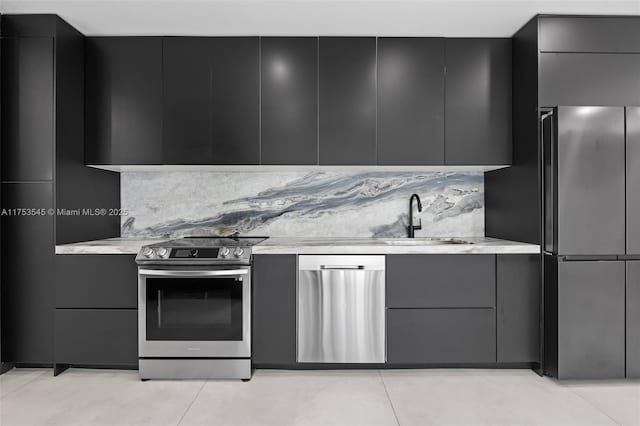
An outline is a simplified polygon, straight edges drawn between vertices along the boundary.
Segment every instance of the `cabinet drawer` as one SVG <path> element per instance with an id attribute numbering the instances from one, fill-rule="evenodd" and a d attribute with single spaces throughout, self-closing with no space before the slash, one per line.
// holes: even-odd
<path id="1" fill-rule="evenodd" d="M 54 359 L 56 363 L 113 366 L 136 366 L 138 361 L 137 340 L 137 310 L 91 310 L 55 309 Z"/>
<path id="2" fill-rule="evenodd" d="M 56 282 L 56 308 L 137 308 L 137 268 L 134 255 L 56 255 L 55 260 Z"/>
<path id="3" fill-rule="evenodd" d="M 496 363 L 496 322 L 494 309 L 388 309 L 387 314 L 387 363 L 392 364 L 417 364 L 440 363 L 446 364 L 465 363 Z"/>
<path id="4" fill-rule="evenodd" d="M 393 255 L 387 257 L 387 308 L 440 308 L 463 307 L 495 307 L 495 255 Z"/>

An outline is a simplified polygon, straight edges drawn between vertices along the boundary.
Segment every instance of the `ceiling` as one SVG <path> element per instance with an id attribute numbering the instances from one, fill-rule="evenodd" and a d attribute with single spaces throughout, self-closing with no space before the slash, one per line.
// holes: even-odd
<path id="1" fill-rule="evenodd" d="M 509 37 L 536 13 L 561 14 L 597 14 L 640 15 L 640 0 L 603 0 L 599 1 L 587 0 L 415 0 L 411 1 L 399 0 L 110 0 L 0 0 L 0 12 L 5 13 L 56 13 L 86 35 L 358 35 L 478 37 Z"/>

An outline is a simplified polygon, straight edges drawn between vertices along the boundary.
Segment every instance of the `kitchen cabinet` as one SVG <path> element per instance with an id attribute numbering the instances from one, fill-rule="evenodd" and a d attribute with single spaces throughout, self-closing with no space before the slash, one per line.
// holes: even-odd
<path id="1" fill-rule="evenodd" d="M 210 39 L 197 37 L 167 37 L 162 40 L 162 111 L 162 135 L 163 161 L 168 164 L 210 164 L 213 160 L 213 153 L 211 124 L 212 84 Z"/>
<path id="2" fill-rule="evenodd" d="M 34 181 L 51 180 L 53 176 L 53 161 L 54 121 L 53 107 L 54 99 L 54 39 L 50 37 L 9 37 L 1 39 L 3 56 L 2 67 L 2 97 L 1 101 L 2 121 L 2 180 L 7 181 Z"/>
<path id="3" fill-rule="evenodd" d="M 576 379 L 621 378 L 625 377 L 625 263 L 620 261 L 558 261 L 557 287 L 557 378 L 562 379 Z"/>
<path id="4" fill-rule="evenodd" d="M 640 53 L 640 27 L 638 17 L 634 16 L 619 16 L 613 17 L 599 16 L 542 16 L 539 20 L 540 42 L 540 50 L 544 52 L 577 52 L 600 53 Z"/>
<path id="5" fill-rule="evenodd" d="M 262 37 L 261 42 L 261 164 L 274 165 L 303 165 L 308 164 L 315 165 L 318 161 L 318 37 Z"/>
<path id="6" fill-rule="evenodd" d="M 55 260 L 55 304 L 56 308 L 110 309 L 117 308 L 137 309 L 138 304 L 137 289 L 137 268 L 134 255 L 88 255 L 56 255 Z"/>
<path id="7" fill-rule="evenodd" d="M 376 41 L 375 37 L 320 37 L 319 45 L 319 165 L 375 165 L 376 161 Z"/>
<path id="8" fill-rule="evenodd" d="M 531 254 L 497 255 L 497 271 L 496 286 L 497 308 L 497 362 L 502 363 L 540 362 L 540 300 L 541 292 L 540 269 L 540 255 Z"/>
<path id="9" fill-rule="evenodd" d="M 84 309 L 55 309 L 55 315 L 54 364 L 69 364 L 73 365 L 127 368 L 136 368 L 138 363 L 138 323 L 137 310 L 122 310 L 102 309 L 98 310 Z"/>
<path id="10" fill-rule="evenodd" d="M 451 364 L 496 363 L 496 318 L 494 309 L 387 309 L 387 363 L 391 365 Z"/>
<path id="11" fill-rule="evenodd" d="M 162 164 L 162 90 L 162 39 L 155 37 L 88 37 L 86 41 L 86 164 Z"/>
<path id="12" fill-rule="evenodd" d="M 540 53 L 539 106 L 574 105 L 587 105 L 610 106 L 638 105 L 640 101 L 640 54 L 608 53 L 593 54 L 587 53 L 544 53 Z"/>
<path id="13" fill-rule="evenodd" d="M 496 299 L 495 292 L 495 255 L 474 255 L 470 254 L 460 255 L 439 255 L 435 254 L 421 255 L 405 254 L 407 255 L 387 255 L 387 279 L 386 283 L 388 308 L 494 308 Z"/>
<path id="14" fill-rule="evenodd" d="M 253 294 L 252 325 L 252 361 L 255 366 L 261 367 L 290 366 L 296 363 L 296 286 L 297 260 L 295 255 L 254 255 L 252 274 L 253 281 L 252 290 Z"/>
<path id="15" fill-rule="evenodd" d="M 53 312 L 52 284 L 54 252 L 53 217 L 45 214 L 28 216 L 14 215 L 2 216 L 2 297 L 3 349 L 6 355 L 5 360 L 18 363 L 41 364 L 50 364 L 52 360 Z M 53 207 L 53 184 L 48 182 L 36 183 L 3 183 L 2 188 L 2 208 L 9 212 L 19 209 L 48 209 Z"/>
<path id="16" fill-rule="evenodd" d="M 626 253 L 633 255 L 640 255 L 640 107 L 627 107 L 626 110 Z"/>
<path id="17" fill-rule="evenodd" d="M 630 378 L 640 378 L 640 261 L 627 261 L 626 264 L 626 376 Z"/>
<path id="18" fill-rule="evenodd" d="M 444 164 L 445 145 L 444 136 L 445 81 L 444 77 L 445 61 L 445 41 L 441 38 L 422 38 L 387 37 L 378 39 L 377 158 L 377 164 L 386 165 L 439 165 Z"/>
<path id="19" fill-rule="evenodd" d="M 484 164 L 495 165 L 510 164 L 512 139 L 511 122 L 511 39 L 461 39 L 451 38 L 446 40 L 445 131 L 445 164 L 450 165 L 465 165 Z"/>

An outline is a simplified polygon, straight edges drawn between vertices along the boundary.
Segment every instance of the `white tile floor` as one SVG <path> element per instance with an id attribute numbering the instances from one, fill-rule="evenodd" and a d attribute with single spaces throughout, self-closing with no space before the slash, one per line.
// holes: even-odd
<path id="1" fill-rule="evenodd" d="M 49 369 L 17 369 L 0 376 L 0 425 L 246 425 L 475 425 L 640 425 L 640 381 L 582 382 L 558 382 L 526 370 L 423 370 L 285 371 L 257 370 L 251 382 L 231 381 L 140 381 L 135 371 L 72 369 L 55 378 Z"/>

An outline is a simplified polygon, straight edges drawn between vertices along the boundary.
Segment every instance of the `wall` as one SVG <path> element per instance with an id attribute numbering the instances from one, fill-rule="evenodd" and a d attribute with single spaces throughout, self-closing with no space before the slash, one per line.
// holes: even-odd
<path id="1" fill-rule="evenodd" d="M 416 236 L 484 236 L 484 179 L 482 173 L 432 172 L 226 172 L 122 172 L 121 177 L 121 206 L 129 213 L 122 217 L 122 237 L 158 235 L 178 236 L 211 234 L 224 235 L 237 231 L 245 235 L 344 237 L 405 237 L 408 218 L 408 199 L 413 192 L 418 193 L 422 199 L 423 211 L 415 217 L 422 219 L 423 229 L 416 232 Z"/>

